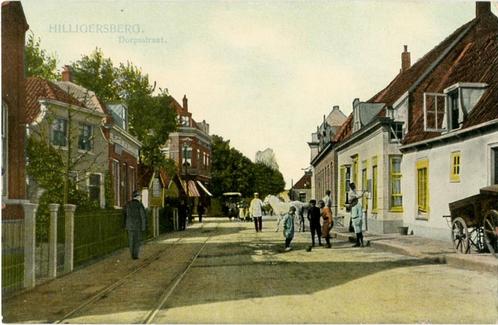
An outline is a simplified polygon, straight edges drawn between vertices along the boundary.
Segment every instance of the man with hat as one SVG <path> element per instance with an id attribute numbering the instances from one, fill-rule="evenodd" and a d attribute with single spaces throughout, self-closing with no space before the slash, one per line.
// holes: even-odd
<path id="1" fill-rule="evenodd" d="M 141 243 L 141 233 L 146 230 L 147 222 L 146 212 L 144 207 L 140 200 L 141 197 L 140 192 L 135 190 L 133 193 L 133 198 L 126 205 L 123 210 L 124 218 L 125 228 L 128 232 L 128 239 L 131 256 L 134 260 L 139 258 L 139 251 Z"/>
<path id="2" fill-rule="evenodd" d="M 262 217 L 263 203 L 259 198 L 259 193 L 256 192 L 250 204 L 250 213 L 254 220 L 256 233 L 257 232 L 261 232 L 262 230 Z"/>

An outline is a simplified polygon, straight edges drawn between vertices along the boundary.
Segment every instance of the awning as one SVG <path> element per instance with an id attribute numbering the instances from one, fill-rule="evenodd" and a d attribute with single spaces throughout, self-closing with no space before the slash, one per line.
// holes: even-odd
<path id="1" fill-rule="evenodd" d="M 200 195 L 198 191 L 194 181 L 189 180 L 188 183 L 188 196 L 191 197 L 200 197 Z M 181 181 L 184 192 L 187 192 L 186 187 L 187 189 L 186 182 L 183 180 Z"/>
<path id="2" fill-rule="evenodd" d="M 197 181 L 197 183 L 199 186 L 207 195 L 212 197 L 213 196 L 207 189 L 200 181 Z"/>

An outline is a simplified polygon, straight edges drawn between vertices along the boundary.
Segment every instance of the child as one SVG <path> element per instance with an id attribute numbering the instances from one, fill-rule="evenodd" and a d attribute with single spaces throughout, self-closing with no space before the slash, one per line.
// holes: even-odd
<path id="1" fill-rule="evenodd" d="M 290 244 L 294 236 L 294 217 L 296 209 L 295 207 L 291 206 L 288 213 L 284 216 L 283 221 L 283 232 L 285 239 L 285 250 L 286 252 L 291 250 Z"/>

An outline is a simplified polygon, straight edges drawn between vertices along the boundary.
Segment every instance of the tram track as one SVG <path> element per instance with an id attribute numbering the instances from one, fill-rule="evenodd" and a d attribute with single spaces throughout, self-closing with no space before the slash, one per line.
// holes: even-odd
<path id="1" fill-rule="evenodd" d="M 68 312 L 62 317 L 53 322 L 55 324 L 69 323 L 70 320 L 81 313 L 85 309 L 89 308 L 97 302 L 107 297 L 121 287 L 130 282 L 131 279 L 141 271 L 143 271 L 166 254 L 164 253 L 171 252 L 173 248 L 178 247 L 183 243 L 181 242 L 193 238 L 190 236 L 182 236 L 166 247 L 153 255 L 145 259 L 143 263 L 127 274 L 119 280 L 107 286 Z M 165 287 L 164 292 L 160 297 L 158 303 L 155 303 L 146 316 L 140 323 L 148 324 L 152 322 L 154 318 L 163 307 L 180 282 L 188 272 L 190 268 L 195 262 L 208 242 L 212 235 L 210 235 L 201 243 L 201 246 L 192 256 L 187 262 L 185 267 L 172 278 Z M 204 224 L 199 228 L 195 230 L 205 233 L 207 231 L 202 231 Z M 217 223 L 215 229 L 219 227 Z"/>

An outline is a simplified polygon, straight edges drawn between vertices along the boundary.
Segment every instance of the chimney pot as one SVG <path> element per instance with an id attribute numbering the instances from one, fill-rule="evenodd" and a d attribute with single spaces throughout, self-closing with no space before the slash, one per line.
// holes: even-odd
<path id="1" fill-rule="evenodd" d="M 188 100 L 186 96 L 186 93 L 183 98 L 183 108 L 188 111 Z"/>
<path id="2" fill-rule="evenodd" d="M 339 110 L 339 106 L 338 105 L 334 105 L 336 106 L 333 106 L 333 110 Z"/>
<path id="3" fill-rule="evenodd" d="M 68 81 L 72 82 L 73 81 L 72 78 L 71 67 L 69 65 L 65 65 L 63 68 L 62 74 L 61 77 L 62 77 L 62 81 Z"/>
<path id="4" fill-rule="evenodd" d="M 476 17 L 479 17 L 483 15 L 487 14 L 491 12 L 491 3 L 488 1 L 477 1 L 476 4 Z"/>
<path id="5" fill-rule="evenodd" d="M 401 57 L 401 72 L 402 72 L 410 68 L 411 64 L 410 52 L 408 52 L 408 46 L 406 45 L 404 45 L 404 52 L 402 52 Z"/>

